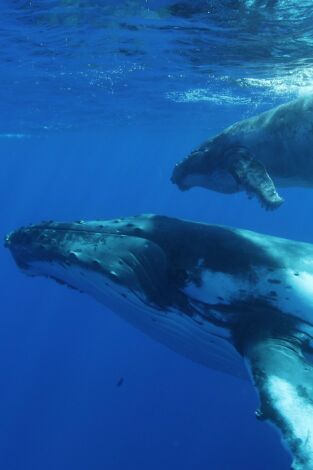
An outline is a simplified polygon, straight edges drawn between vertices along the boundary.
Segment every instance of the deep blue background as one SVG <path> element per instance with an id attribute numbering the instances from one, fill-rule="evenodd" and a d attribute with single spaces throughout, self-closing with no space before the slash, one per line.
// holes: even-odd
<path id="1" fill-rule="evenodd" d="M 256 420 L 257 396 L 251 384 L 199 366 L 155 343 L 90 298 L 42 278 L 27 278 L 16 267 L 8 251 L 0 248 L 1 311 L 0 325 L 0 467 L 6 470 L 82 470 L 163 469 L 262 470 L 266 469 L 285 470 L 289 469 L 289 457 L 280 445 L 279 436 L 267 425 Z M 152 212 L 214 223 L 228 224 L 292 238 L 312 241 L 312 192 L 298 189 L 282 191 L 287 201 L 275 214 L 263 211 L 255 201 L 250 201 L 242 194 L 230 197 L 198 189 L 182 194 L 169 181 L 173 164 L 211 133 L 240 116 L 240 110 L 231 108 L 200 109 L 198 122 L 187 120 L 183 103 L 181 117 L 172 122 L 137 122 L 125 127 L 107 126 L 97 133 L 71 133 L 20 139 L 4 139 L 0 141 L 1 161 L 0 187 L 1 215 L 0 230 L 3 235 L 21 225 L 49 219 L 65 220 L 103 218 Z M 125 379 L 121 388 L 116 385 L 121 376 Z"/>
<path id="2" fill-rule="evenodd" d="M 274 213 L 267 213 L 243 194 L 227 196 L 199 189 L 182 193 L 168 181 L 174 164 L 205 139 L 234 122 L 306 93 L 313 93 L 312 1 L 278 0 L 185 0 L 175 7 L 176 0 L 26 0 L 3 0 L 1 6 L 0 63 L 0 216 L 0 232 L 2 236 L 22 225 L 48 219 L 65 220 L 108 218 L 150 212 L 246 228 L 275 235 L 313 242 L 313 192 L 308 190 L 295 189 L 281 192 L 286 198 L 285 204 Z M 252 385 L 193 363 L 149 339 L 90 298 L 42 278 L 28 278 L 17 269 L 8 251 L 0 246 L 0 470 L 234 470 L 289 470 L 290 458 L 281 445 L 279 436 L 267 425 L 256 420 L 253 414 L 259 403 Z M 123 376 L 123 386 L 116 385 Z"/>

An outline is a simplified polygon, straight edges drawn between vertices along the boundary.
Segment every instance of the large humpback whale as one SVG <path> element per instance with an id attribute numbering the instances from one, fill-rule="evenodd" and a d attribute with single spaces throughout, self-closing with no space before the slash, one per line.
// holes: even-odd
<path id="1" fill-rule="evenodd" d="M 313 369 L 310 359 L 313 349 L 313 245 L 267 236 L 244 230 L 196 223 L 154 215 L 143 215 L 124 219 L 68 223 L 48 222 L 21 228 L 6 237 L 5 244 L 10 250 L 17 264 L 26 274 L 45 276 L 89 294 L 151 336 L 178 352 L 207 366 L 242 377 L 252 376 L 260 397 L 260 408 L 257 412 L 258 418 L 270 421 L 280 430 L 294 457 L 293 468 L 299 470 L 313 469 Z"/>
<path id="2" fill-rule="evenodd" d="M 277 192 L 276 187 L 287 187 L 294 186 L 313 187 L 313 96 L 303 97 L 265 112 L 255 117 L 238 122 L 227 128 L 220 134 L 206 141 L 186 158 L 175 166 L 172 176 L 172 180 L 182 191 L 195 186 L 199 186 L 224 193 L 233 193 L 244 190 L 250 195 L 256 195 L 263 206 L 269 209 L 275 209 L 284 201 Z"/>

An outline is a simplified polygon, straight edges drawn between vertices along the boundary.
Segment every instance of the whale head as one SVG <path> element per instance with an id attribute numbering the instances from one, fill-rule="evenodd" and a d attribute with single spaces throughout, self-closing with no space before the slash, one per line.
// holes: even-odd
<path id="1" fill-rule="evenodd" d="M 166 267 L 166 258 L 159 246 L 143 236 L 148 227 L 150 218 L 146 217 L 136 221 L 116 219 L 111 221 L 102 221 L 63 223 L 47 222 L 20 228 L 6 237 L 5 244 L 10 250 L 18 266 L 28 275 L 33 276 L 42 275 L 55 280 L 72 288 L 91 294 L 99 300 L 111 304 L 112 297 L 119 297 L 126 300 L 128 296 L 135 296 L 143 302 L 161 305 L 166 296 L 166 288 L 163 299 L 161 295 Z"/>
<path id="2" fill-rule="evenodd" d="M 260 396 L 260 409 L 256 412 L 259 419 L 271 421 L 281 432 L 294 456 L 294 469 L 304 470 L 313 469 L 313 368 L 311 361 L 313 346 L 313 245 L 285 240 L 236 229 L 198 224 L 160 216 L 145 215 L 123 219 L 69 223 L 47 222 L 18 229 L 5 237 L 5 244 L 10 250 L 18 266 L 30 276 L 43 275 L 90 295 L 143 331 L 175 351 L 209 367 L 247 379 L 246 364 Z"/>
<path id="3" fill-rule="evenodd" d="M 235 193 L 241 190 L 237 180 L 234 177 L 225 163 L 225 157 L 222 144 L 223 139 L 219 138 L 215 138 L 204 143 L 198 148 L 192 152 L 185 158 L 175 165 L 171 178 L 172 182 L 177 185 L 179 189 L 183 191 L 191 189 L 193 187 L 202 187 L 214 191 L 227 194 Z"/>
<path id="4" fill-rule="evenodd" d="M 228 194 L 245 191 L 249 198 L 256 197 L 262 206 L 267 210 L 273 210 L 279 207 L 283 203 L 283 199 L 278 193 L 273 180 L 270 176 L 265 167 L 254 155 L 248 148 L 231 139 L 226 134 L 222 134 L 206 142 L 180 162 L 175 165 L 171 178 L 171 181 L 178 186 L 180 190 L 184 191 L 197 186 L 217 192 Z"/>

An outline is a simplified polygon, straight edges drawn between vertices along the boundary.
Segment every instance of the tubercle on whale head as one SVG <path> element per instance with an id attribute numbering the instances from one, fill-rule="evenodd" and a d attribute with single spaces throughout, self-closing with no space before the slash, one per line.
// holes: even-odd
<path id="1" fill-rule="evenodd" d="M 61 263 L 68 263 L 77 261 L 80 257 L 79 253 L 85 248 L 102 238 L 105 245 L 106 238 L 111 235 L 109 230 L 101 232 L 102 226 L 84 226 L 83 221 L 79 221 L 71 223 L 43 222 L 37 225 L 24 226 L 8 234 L 4 240 L 4 246 L 10 250 L 17 264 L 25 269 L 29 268 L 33 262 L 42 261 L 47 262 L 57 261 Z M 112 230 L 113 233 L 117 231 Z"/>
<path id="2" fill-rule="evenodd" d="M 31 275 L 31 263 L 35 258 L 40 259 L 44 253 L 48 254 L 48 247 L 46 242 L 45 244 L 45 229 L 47 228 L 44 223 L 37 226 L 31 225 L 21 227 L 5 236 L 4 242 L 4 246 L 9 249 L 18 267 L 27 274 Z M 40 251 L 42 255 L 39 255 Z"/>
<path id="3" fill-rule="evenodd" d="M 193 151 L 186 157 L 175 165 L 171 178 L 171 181 L 179 187 L 179 189 L 183 191 L 189 189 L 194 185 L 188 183 L 188 178 L 192 175 L 205 174 L 209 175 L 214 169 L 214 164 L 215 150 L 212 151 L 212 145 L 211 141 L 206 142 L 197 149 Z"/>
<path id="4" fill-rule="evenodd" d="M 196 186 L 222 193 L 230 194 L 240 191 L 241 189 L 233 175 L 229 170 L 229 161 L 224 151 L 227 145 L 226 137 L 222 135 L 204 143 L 197 149 L 192 152 L 183 160 L 176 165 L 172 174 L 171 181 L 178 186 L 180 190 L 184 191 Z"/>
<path id="5" fill-rule="evenodd" d="M 4 247 L 8 248 L 11 252 L 14 258 L 16 263 L 22 270 L 27 271 L 29 267 L 27 253 L 33 241 L 33 234 L 34 236 L 33 228 L 36 226 L 30 225 L 28 226 L 22 226 L 17 230 L 11 232 L 4 237 Z M 40 224 L 43 226 L 44 223 Z"/>
<path id="6" fill-rule="evenodd" d="M 166 257 L 163 251 L 159 246 L 148 239 L 145 231 L 149 231 L 150 216 L 133 218 L 83 222 L 39 224 L 21 228 L 5 236 L 4 244 L 10 251 L 18 267 L 26 274 L 30 276 L 46 276 L 77 290 L 89 293 L 95 297 L 102 295 L 109 289 L 113 289 L 121 295 L 127 295 L 130 291 L 157 304 L 158 298 L 158 291 L 164 290 L 163 284 L 166 274 Z"/>
<path id="7" fill-rule="evenodd" d="M 11 235 L 13 232 L 8 233 L 10 234 L 5 235 L 4 240 L 4 246 L 5 248 L 9 248 L 11 243 L 10 239 Z"/>
<path id="8" fill-rule="evenodd" d="M 186 183 L 186 178 L 189 174 L 188 167 L 190 155 L 184 159 L 175 165 L 175 166 L 170 179 L 172 183 L 176 184 L 181 191 L 185 191 L 191 188 L 191 186 L 187 184 Z"/>
<path id="9" fill-rule="evenodd" d="M 223 188 L 218 189 L 222 181 L 216 182 L 216 176 L 219 176 L 223 171 L 223 178 L 228 172 L 228 162 L 226 157 L 225 159 L 225 150 L 228 146 L 227 136 L 221 134 L 202 143 L 199 147 L 194 150 L 182 160 L 175 165 L 171 178 L 172 183 L 176 184 L 182 191 L 189 189 L 194 186 L 202 186 L 211 189 L 222 192 L 229 192 Z"/>

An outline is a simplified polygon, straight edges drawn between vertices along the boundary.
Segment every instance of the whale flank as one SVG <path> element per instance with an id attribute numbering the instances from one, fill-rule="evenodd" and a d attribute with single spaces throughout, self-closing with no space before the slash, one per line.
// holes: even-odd
<path id="1" fill-rule="evenodd" d="M 66 223 L 50 222 L 20 228 L 6 237 L 5 244 L 10 250 L 18 266 L 29 276 L 45 276 L 91 296 L 154 339 L 162 343 L 174 351 L 211 368 L 246 379 L 251 375 L 260 398 L 260 409 L 255 413 L 259 419 L 269 421 L 277 428 L 294 456 L 294 470 L 308 470 L 312 468 L 313 430 L 313 374 L 311 360 L 313 349 L 313 300 L 312 291 L 313 269 L 313 245 L 259 234 L 253 232 L 220 226 L 200 224 L 156 215 L 144 215 L 121 219 Z"/>

